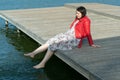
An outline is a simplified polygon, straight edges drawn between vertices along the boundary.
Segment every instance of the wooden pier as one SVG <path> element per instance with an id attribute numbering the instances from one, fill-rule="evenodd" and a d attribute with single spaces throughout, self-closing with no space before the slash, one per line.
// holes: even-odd
<path id="1" fill-rule="evenodd" d="M 98 44 L 102 46 L 101 48 L 93 48 L 89 46 L 86 42 L 86 39 L 83 44 L 82 48 L 79 49 L 77 48 L 73 50 L 69 51 L 59 51 L 55 53 L 55 55 L 81 74 L 85 76 L 89 80 L 120 80 L 120 14 L 120 6 L 115 6 L 103 4 L 93 3 L 79 3 L 75 4 L 67 4 L 64 6 L 59 7 L 43 8 L 30 9 L 12 10 L 8 10 L 0 11 L 0 17 L 11 23 L 26 34 L 36 41 L 41 44 L 45 43 L 45 41 L 59 33 L 64 33 L 69 27 L 75 16 L 75 8 L 79 6 L 84 6 L 86 7 L 88 11 L 88 15 L 91 19 L 92 23 L 91 26 L 91 30 L 95 44 Z"/>

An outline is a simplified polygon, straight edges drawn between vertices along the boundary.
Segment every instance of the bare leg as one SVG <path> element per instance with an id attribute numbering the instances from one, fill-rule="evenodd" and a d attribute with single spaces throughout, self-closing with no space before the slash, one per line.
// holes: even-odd
<path id="1" fill-rule="evenodd" d="M 54 52 L 49 50 L 48 50 L 45 56 L 41 62 L 35 66 L 32 67 L 36 69 L 43 68 L 44 68 L 47 61 L 50 59 Z"/>
<path id="2" fill-rule="evenodd" d="M 24 56 L 28 56 L 32 58 L 34 58 L 35 55 L 46 50 L 48 48 L 48 44 L 43 44 L 43 45 L 37 48 L 37 49 L 30 53 L 26 54 L 24 54 Z"/>

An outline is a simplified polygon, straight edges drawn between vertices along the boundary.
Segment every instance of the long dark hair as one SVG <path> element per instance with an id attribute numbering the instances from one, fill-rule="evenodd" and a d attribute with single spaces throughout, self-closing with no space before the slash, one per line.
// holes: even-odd
<path id="1" fill-rule="evenodd" d="M 75 11 L 79 11 L 82 15 L 81 19 L 82 18 L 85 16 L 86 16 L 87 13 L 85 12 L 87 12 L 85 7 L 81 6 L 75 9 L 77 10 Z"/>

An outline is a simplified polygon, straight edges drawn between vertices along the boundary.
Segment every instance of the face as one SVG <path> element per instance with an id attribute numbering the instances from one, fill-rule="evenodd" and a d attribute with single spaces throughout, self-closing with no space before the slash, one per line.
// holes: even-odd
<path id="1" fill-rule="evenodd" d="M 79 20 L 82 16 L 82 14 L 78 11 L 76 11 L 76 16 Z"/>

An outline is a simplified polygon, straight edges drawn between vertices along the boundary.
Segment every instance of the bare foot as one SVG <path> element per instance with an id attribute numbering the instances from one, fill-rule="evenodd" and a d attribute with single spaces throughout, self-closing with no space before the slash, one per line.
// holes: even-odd
<path id="1" fill-rule="evenodd" d="M 45 66 L 41 64 L 39 64 L 32 67 L 36 69 L 44 68 Z"/>
<path id="2" fill-rule="evenodd" d="M 24 54 L 24 56 L 28 56 L 29 57 L 34 58 L 35 54 L 34 56 L 34 53 L 27 53 L 29 54 Z"/>

